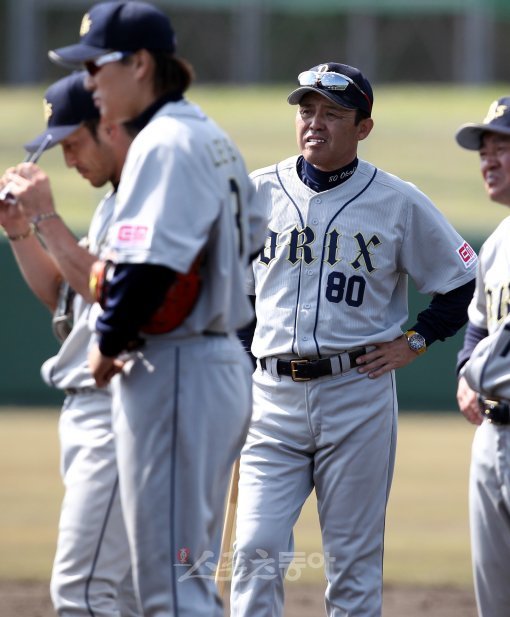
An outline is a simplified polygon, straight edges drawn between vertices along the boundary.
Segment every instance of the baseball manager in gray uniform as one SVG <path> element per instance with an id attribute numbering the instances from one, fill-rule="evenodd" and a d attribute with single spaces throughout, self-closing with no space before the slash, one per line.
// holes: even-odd
<path id="1" fill-rule="evenodd" d="M 476 598 L 480 617 L 500 617 L 510 614 L 510 587 L 508 581 L 508 569 L 510 565 L 510 423 L 510 401 L 484 400 L 470 387 L 463 373 L 476 345 L 487 337 L 496 333 L 509 313 L 510 265 L 509 241 L 510 217 L 506 216 L 481 247 L 474 299 L 468 308 L 469 320 L 462 349 L 459 354 L 457 368 L 460 373 L 457 394 L 458 405 L 465 418 L 478 426 L 473 440 L 469 484 L 469 508 L 472 557 Z M 456 140 L 461 147 L 478 152 L 482 177 L 488 197 L 494 202 L 510 207 L 510 96 L 505 96 L 492 103 L 483 122 L 465 124 L 457 131 Z"/>
<path id="2" fill-rule="evenodd" d="M 308 494 L 315 488 L 322 533 L 327 581 L 326 604 L 329 617 L 377 617 L 381 614 L 383 543 L 386 507 L 394 468 L 397 409 L 395 370 L 419 358 L 433 342 L 453 335 L 465 322 L 474 287 L 476 255 L 425 195 L 410 184 L 357 157 L 358 142 L 368 138 L 372 129 L 372 86 L 357 68 L 330 61 L 300 73 L 299 86 L 287 99 L 296 109 L 296 135 L 301 154 L 252 173 L 258 191 L 267 205 L 269 223 L 265 248 L 253 264 L 253 282 L 250 292 L 255 298 L 256 324 L 251 348 L 258 365 L 254 375 L 254 409 L 248 437 L 241 457 L 237 533 L 231 602 L 233 617 L 275 617 L 283 612 L 283 577 L 293 549 L 293 528 Z M 416 317 L 411 328 L 402 330 L 408 320 L 407 285 L 409 276 L 421 293 L 432 296 L 430 306 Z"/>

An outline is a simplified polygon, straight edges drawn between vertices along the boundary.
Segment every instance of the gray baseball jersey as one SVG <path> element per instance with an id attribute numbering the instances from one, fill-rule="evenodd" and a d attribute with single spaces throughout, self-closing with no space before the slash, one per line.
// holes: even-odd
<path id="1" fill-rule="evenodd" d="M 77 389 L 95 387 L 95 382 L 89 370 L 87 354 L 91 341 L 92 334 L 89 323 L 89 316 L 92 306 L 84 300 L 82 296 L 76 295 L 73 301 L 73 314 L 74 324 L 71 332 L 60 348 L 58 353 L 44 363 L 41 370 L 43 378 L 47 384 L 63 390 L 72 388 Z M 111 190 L 103 199 L 97 207 L 90 225 L 86 240 L 88 250 L 95 255 L 99 255 L 106 242 L 115 202 L 115 193 Z"/>
<path id="2" fill-rule="evenodd" d="M 47 384 L 68 392 L 59 418 L 59 434 L 61 450 L 61 475 L 66 488 L 60 516 L 57 548 L 52 572 L 51 593 L 55 609 L 64 614 L 77 611 L 84 615 L 100 613 L 104 615 L 134 617 L 139 615 L 132 583 L 129 549 L 120 503 L 117 466 L 111 415 L 112 398 L 109 389 L 98 390 L 88 367 L 87 355 L 93 336 L 88 320 L 91 307 L 79 294 L 73 300 L 74 325 L 58 353 L 43 364 L 42 374 Z M 85 241 L 90 252 L 97 256 L 106 240 L 116 194 L 110 191 L 97 207 Z"/>
<path id="3" fill-rule="evenodd" d="M 359 347 L 397 339 L 408 317 L 407 288 L 409 276 L 424 294 L 445 293 L 474 279 L 476 254 L 424 194 L 412 185 L 361 160 L 349 180 L 327 191 L 316 193 L 302 182 L 296 170 L 296 156 L 251 174 L 258 192 L 268 206 L 268 232 L 264 250 L 253 263 L 253 277 L 249 291 L 256 296 L 257 323 L 251 351 L 260 359 L 254 375 L 253 416 L 241 458 L 236 540 L 231 600 L 232 614 L 238 617 L 280 616 L 283 611 L 283 576 L 293 555 L 293 527 L 310 492 L 316 490 L 324 550 L 322 563 L 327 575 L 326 607 L 329 615 L 380 616 L 385 513 L 393 473 L 397 430 L 397 406 L 395 376 L 391 371 L 374 380 L 355 370 L 352 357 Z M 291 372 L 279 372 L 287 359 L 324 359 L 332 373 L 306 380 Z M 301 568 L 314 567 L 315 559 L 303 553 L 297 557 Z"/>
<path id="4" fill-rule="evenodd" d="M 468 310 L 469 319 L 475 326 L 487 329 L 491 334 L 497 330 L 508 313 L 510 304 L 510 290 L 508 284 L 508 271 L 510 260 L 510 254 L 505 249 L 508 245 L 508 239 L 510 231 L 510 217 L 506 217 L 484 243 L 479 254 L 479 266 L 477 272 L 476 287 L 474 296 Z"/>
<path id="5" fill-rule="evenodd" d="M 205 248 L 207 253 L 203 274 L 203 285 L 198 303 L 184 324 L 171 335 L 177 338 L 206 331 L 230 332 L 244 325 L 252 315 L 250 304 L 244 294 L 245 276 L 244 266 L 249 256 L 262 245 L 266 220 L 263 210 L 256 206 L 254 189 L 245 171 L 243 160 L 236 147 L 223 131 L 196 106 L 186 101 L 166 104 L 134 141 L 129 151 L 118 194 L 110 241 L 114 261 L 121 263 L 152 263 L 167 266 L 181 273 L 187 272 L 199 252 Z"/>
<path id="6" fill-rule="evenodd" d="M 354 175 L 338 189 L 316 194 L 300 180 L 296 171 L 296 156 L 279 164 L 256 172 L 252 176 L 265 203 L 272 203 L 268 235 L 262 257 L 254 262 L 254 281 L 248 291 L 256 294 L 259 317 L 252 350 L 256 356 L 283 356 L 320 357 L 362 345 L 393 340 L 402 333 L 401 328 L 408 316 L 407 304 L 408 276 L 412 278 L 419 292 L 424 294 L 445 293 L 471 280 L 474 275 L 477 255 L 424 194 L 410 184 L 361 160 Z"/>
<path id="7" fill-rule="evenodd" d="M 114 261 L 121 263 L 148 263 L 166 266 L 184 274 L 200 252 L 204 255 L 201 271 L 202 285 L 197 304 L 181 326 L 167 334 L 145 336 L 145 343 L 120 375 L 112 380 L 114 399 L 114 426 L 117 442 L 120 487 L 134 564 L 135 580 L 144 614 L 173 614 L 189 612 L 217 617 L 223 613 L 216 595 L 213 564 L 217 561 L 229 472 L 244 442 L 251 410 L 251 365 L 234 331 L 252 319 L 252 309 L 243 289 L 250 255 L 262 248 L 267 222 L 237 148 L 225 134 L 195 106 L 185 101 L 164 105 L 133 141 L 123 171 L 109 240 Z"/>

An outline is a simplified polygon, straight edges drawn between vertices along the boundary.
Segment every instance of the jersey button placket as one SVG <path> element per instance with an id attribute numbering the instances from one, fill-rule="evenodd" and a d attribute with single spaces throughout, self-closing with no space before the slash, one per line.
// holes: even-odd
<path id="1" fill-rule="evenodd" d="M 308 210 L 309 216 L 306 221 L 305 225 L 313 231 L 314 239 L 309 248 L 311 251 L 312 259 L 308 263 L 303 262 L 302 268 L 303 282 L 300 292 L 301 294 L 296 326 L 297 330 L 298 354 L 302 357 L 316 357 L 317 351 L 313 335 L 316 319 L 316 311 L 317 285 L 320 269 L 320 252 L 321 244 L 317 230 L 320 220 L 316 213 L 311 213 L 315 206 L 323 201 L 319 198 L 315 197 L 310 200 Z"/>

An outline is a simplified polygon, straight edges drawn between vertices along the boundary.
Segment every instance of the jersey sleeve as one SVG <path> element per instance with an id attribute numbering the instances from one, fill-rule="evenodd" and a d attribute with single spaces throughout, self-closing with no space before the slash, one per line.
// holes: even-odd
<path id="1" fill-rule="evenodd" d="M 133 143 L 134 149 L 129 154 L 119 187 L 116 204 L 115 221 L 111 231 L 110 242 L 118 263 L 152 263 L 166 266 L 182 273 L 187 272 L 196 256 L 207 240 L 211 226 L 218 214 L 220 203 L 215 182 L 208 175 L 210 171 L 209 165 L 201 159 L 200 152 L 183 131 L 183 135 L 177 136 L 173 125 L 154 122 Z M 154 139 L 158 127 L 165 130 Z"/>
<path id="2" fill-rule="evenodd" d="M 407 211 L 406 228 L 399 258 L 400 266 L 413 280 L 419 292 L 425 294 L 446 293 L 474 279 L 476 273 L 477 257 L 469 243 L 462 238 L 444 216 L 425 195 L 416 190 Z"/>

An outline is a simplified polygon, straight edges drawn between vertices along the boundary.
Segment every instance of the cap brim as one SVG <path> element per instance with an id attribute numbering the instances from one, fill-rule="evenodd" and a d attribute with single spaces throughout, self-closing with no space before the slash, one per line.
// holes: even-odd
<path id="1" fill-rule="evenodd" d="M 341 96 L 342 91 L 329 91 L 311 86 L 302 86 L 291 92 L 287 98 L 288 104 L 295 105 L 299 104 L 304 94 L 310 92 L 317 93 L 337 104 L 347 109 L 358 109 L 358 107 L 347 101 Z"/>
<path id="2" fill-rule="evenodd" d="M 70 135 L 82 125 L 78 124 L 76 125 L 71 125 L 47 128 L 48 129 L 39 135 L 32 141 L 24 145 L 25 150 L 30 153 L 37 151 L 44 141 L 48 139 L 47 143 L 44 148 L 43 151 L 50 149 L 55 146 Z"/>
<path id="3" fill-rule="evenodd" d="M 510 127 L 506 128 L 488 124 L 479 124 L 469 123 L 461 126 L 455 134 L 455 138 L 458 144 L 465 149 L 478 151 L 481 146 L 482 135 L 487 132 L 496 133 L 506 135 L 510 135 Z"/>
<path id="4" fill-rule="evenodd" d="M 49 51 L 48 54 L 49 59 L 56 64 L 69 68 L 80 68 L 84 62 L 95 58 L 105 53 L 106 49 L 79 44 L 68 46 Z"/>

